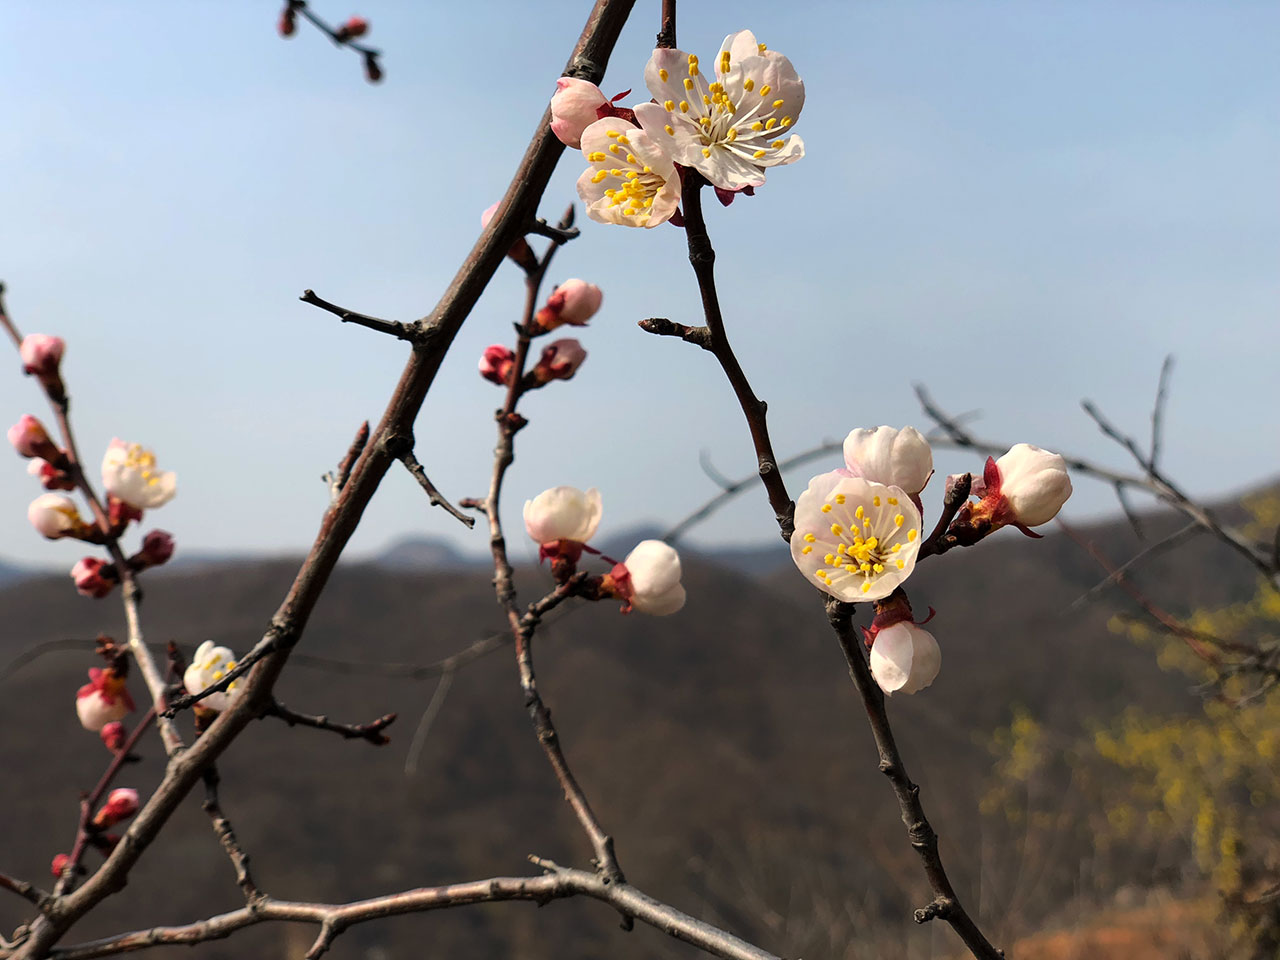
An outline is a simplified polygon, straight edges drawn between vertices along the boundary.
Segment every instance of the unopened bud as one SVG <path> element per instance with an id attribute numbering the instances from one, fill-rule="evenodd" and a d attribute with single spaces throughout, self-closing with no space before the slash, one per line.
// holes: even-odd
<path id="1" fill-rule="evenodd" d="M 72 860 L 67 853 L 59 853 L 52 858 L 51 867 L 51 873 L 54 878 L 60 879 L 63 873 Z"/>
<path id="2" fill-rule="evenodd" d="M 108 494 L 108 515 L 109 523 L 113 531 L 122 532 L 129 523 L 140 521 L 143 515 L 143 511 L 125 502 L 112 494 Z"/>
<path id="3" fill-rule="evenodd" d="M 20 346 L 20 357 L 24 366 L 24 373 L 38 377 L 48 393 L 55 399 L 64 397 L 64 389 L 60 375 L 60 365 L 65 349 L 65 341 L 59 337 L 42 334 L 29 334 L 23 340 Z"/>
<path id="4" fill-rule="evenodd" d="M 289 3 L 282 12 L 278 24 L 278 31 L 281 36 L 287 38 L 293 36 L 296 30 L 296 14 L 293 6 Z"/>
<path id="5" fill-rule="evenodd" d="M 336 33 L 339 40 L 343 42 L 361 37 L 368 31 L 369 25 L 367 21 L 359 16 L 353 15 L 343 24 L 337 29 Z"/>
<path id="6" fill-rule="evenodd" d="M 134 815 L 140 807 L 137 789 L 127 788 L 117 788 L 110 793 L 107 800 L 94 817 L 92 822 L 95 827 L 101 830 L 112 826 Z"/>
<path id="7" fill-rule="evenodd" d="M 58 461 L 62 459 L 62 453 L 52 440 L 43 424 L 34 416 L 26 413 L 8 431 L 8 441 L 23 458 L 39 458 L 48 461 Z"/>
<path id="8" fill-rule="evenodd" d="M 52 463 L 40 458 L 33 458 L 28 465 L 28 474 L 39 478 L 41 485 L 47 490 L 75 490 L 75 484 L 69 473 L 56 467 Z"/>
<path id="9" fill-rule="evenodd" d="M 505 346 L 498 344 L 494 344 L 486 348 L 479 362 L 478 368 L 482 377 L 496 384 L 504 386 L 508 384 L 515 358 L 515 354 Z"/>
<path id="10" fill-rule="evenodd" d="M 104 745 L 112 752 L 118 752 L 123 746 L 127 738 L 127 731 L 123 723 L 119 721 L 113 721 L 104 725 L 99 732 Z"/>
<path id="11" fill-rule="evenodd" d="M 539 310 L 535 318 L 540 332 L 547 332 L 565 324 L 579 326 L 586 325 L 588 321 L 599 310 L 604 295 L 599 287 L 579 279 L 570 279 L 561 284 L 549 297 L 544 307 Z"/>
<path id="12" fill-rule="evenodd" d="M 83 557 L 72 567 L 71 574 L 78 592 L 83 596 L 100 599 L 108 595 L 119 582 L 114 565 L 93 557 Z"/>
<path id="13" fill-rule="evenodd" d="M 561 77 L 557 82 L 556 93 L 551 97 L 552 133 L 564 144 L 575 149 L 581 147 L 581 136 L 586 127 L 598 119 L 598 108 L 608 105 L 608 101 L 596 85 L 588 81 L 570 77 Z"/>
<path id="14" fill-rule="evenodd" d="M 531 372 L 536 383 L 543 384 L 555 379 L 567 380 L 572 378 L 581 364 L 585 361 L 587 353 L 578 340 L 570 338 L 556 340 L 544 348 L 540 359 Z"/>
<path id="15" fill-rule="evenodd" d="M 371 83 L 379 83 L 383 78 L 383 71 L 378 61 L 376 54 L 370 53 L 366 53 L 363 60 L 366 79 Z"/>
<path id="16" fill-rule="evenodd" d="M 139 570 L 164 564 L 171 558 L 175 550 L 175 543 L 171 534 L 163 530 L 154 530 L 147 533 L 143 540 L 140 551 L 131 558 L 131 564 L 135 564 Z"/>
<path id="17" fill-rule="evenodd" d="M 46 493 L 32 501 L 28 509 L 28 518 L 33 527 L 43 536 L 49 539 L 57 539 L 67 537 L 81 538 L 89 532 L 89 528 L 79 515 L 75 503 L 69 498 L 60 494 Z"/>

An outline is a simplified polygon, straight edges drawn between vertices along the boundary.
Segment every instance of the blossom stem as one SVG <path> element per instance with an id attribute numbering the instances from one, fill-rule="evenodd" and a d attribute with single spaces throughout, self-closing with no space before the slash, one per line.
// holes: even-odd
<path id="1" fill-rule="evenodd" d="M 91 792 L 82 797 L 76 837 L 66 866 L 55 887 L 54 896 L 60 897 L 67 893 L 74 883 L 78 868 L 91 836 L 89 826 L 94 810 L 130 756 L 133 749 L 156 716 L 155 708 L 151 707 L 141 718 L 104 772 Z"/>
<path id="2" fill-rule="evenodd" d="M 140 669 L 157 713 L 161 715 L 159 727 L 165 751 L 170 755 L 181 749 L 183 743 L 174 725 L 164 717 L 166 683 L 143 639 L 139 611 L 141 593 L 134 571 L 128 562 L 113 531 L 107 512 L 84 471 L 69 417 L 69 397 L 65 394 L 56 396 L 42 385 L 61 435 L 64 457 L 62 468 L 75 484 L 89 506 L 105 547 L 110 555 L 122 587 L 122 600 L 126 618 L 129 648 Z M 22 338 L 0 298 L 0 320 L 17 347 L 21 346 Z M 5 288 L 0 283 L 0 297 Z"/>
<path id="3" fill-rule="evenodd" d="M 490 529 L 490 544 L 495 570 L 494 584 L 497 597 L 507 616 L 514 644 L 520 685 L 535 733 L 569 804 L 592 845 L 599 874 L 611 883 L 625 882 L 613 848 L 612 838 L 604 831 L 569 766 L 550 713 L 539 695 L 533 663 L 532 640 L 541 615 L 573 594 L 581 583 L 581 577 L 572 578 L 522 614 L 519 608 L 500 518 L 500 497 L 506 472 L 514 460 L 514 436 L 525 422 L 515 410 L 524 391 L 522 385 L 541 284 L 557 246 L 553 242 L 536 268 L 527 274 L 525 304 L 504 406 L 496 414 L 499 432 L 489 490 L 483 504 Z"/>
<path id="4" fill-rule="evenodd" d="M 731 385 L 746 419 L 758 458 L 758 473 L 766 491 L 784 540 L 789 540 L 794 528 L 794 504 L 787 492 L 772 446 L 766 419 L 767 405 L 756 397 L 739 363 L 728 339 L 714 278 L 715 251 L 710 241 L 702 211 L 701 190 L 708 182 L 693 169 L 684 169 L 682 186 L 682 205 L 690 261 L 699 286 L 710 343 L 709 349 L 715 355 Z"/>
<path id="5" fill-rule="evenodd" d="M 972 475 L 967 473 L 959 478 L 945 496 L 942 511 L 935 527 L 928 537 L 920 547 L 918 559 L 923 559 L 929 556 L 943 553 L 952 547 L 961 544 L 957 538 L 947 536 L 948 528 L 958 512 L 968 499 L 972 485 Z"/>
<path id="6" fill-rule="evenodd" d="M 855 686 L 863 702 L 880 759 L 879 768 L 891 782 L 901 810 L 911 844 L 921 858 L 934 898 L 929 904 L 915 911 L 916 923 L 923 923 L 935 918 L 944 919 L 949 923 L 973 955 L 980 960 L 1002 960 L 1003 954 L 987 940 L 959 901 L 943 866 L 938 849 L 938 838 L 927 818 L 919 798 L 919 788 L 909 778 L 890 726 L 885 706 L 885 697 L 872 676 L 852 620 L 853 605 L 829 599 L 826 605 L 828 618 L 837 636 Z"/>
<path id="7" fill-rule="evenodd" d="M 677 45 L 676 32 L 676 0 L 662 0 L 661 26 L 656 38 L 655 47 L 660 48 L 674 49 Z"/>

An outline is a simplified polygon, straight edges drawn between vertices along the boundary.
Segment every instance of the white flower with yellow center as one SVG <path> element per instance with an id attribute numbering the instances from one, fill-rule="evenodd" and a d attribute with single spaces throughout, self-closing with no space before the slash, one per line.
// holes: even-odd
<path id="1" fill-rule="evenodd" d="M 816 476 L 797 500 L 791 550 L 794 562 L 808 578 L 837 599 L 850 602 L 879 600 L 887 596 L 912 573 L 920 545 L 922 517 L 910 498 L 900 487 L 886 485 L 833 472 Z"/>
<path id="2" fill-rule="evenodd" d="M 671 159 L 648 133 L 623 118 L 607 117 L 593 123 L 583 131 L 581 141 L 583 153 L 590 165 L 577 181 L 577 190 L 586 207 L 588 216 L 599 222 L 649 228 L 668 221 L 680 202 L 680 180 Z"/>
<path id="3" fill-rule="evenodd" d="M 727 36 L 714 62 L 715 79 L 709 82 L 702 72 L 697 56 L 673 49 L 656 49 L 645 68 L 645 83 L 657 102 L 635 106 L 637 120 L 671 156 L 676 163 L 696 169 L 713 185 L 730 191 L 764 184 L 766 167 L 794 162 L 804 155 L 803 140 L 788 131 L 798 118 L 804 102 L 804 84 L 787 58 L 758 44 L 750 30 Z"/>
<path id="4" fill-rule="evenodd" d="M 137 444 L 127 444 L 116 437 L 109 446 L 102 463 L 102 479 L 107 492 L 121 501 L 139 510 L 154 509 L 168 502 L 176 494 L 176 476 L 174 472 L 157 470 L 155 454 Z"/>
<path id="5" fill-rule="evenodd" d="M 184 673 L 183 680 L 186 690 L 191 694 L 201 693 L 208 687 L 220 681 L 236 666 L 235 655 L 229 648 L 215 645 L 213 641 L 205 641 L 197 648 L 194 658 Z M 199 702 L 198 706 L 214 712 L 220 712 L 226 710 L 243 689 L 238 680 L 231 682 L 225 691 L 215 692 Z"/>

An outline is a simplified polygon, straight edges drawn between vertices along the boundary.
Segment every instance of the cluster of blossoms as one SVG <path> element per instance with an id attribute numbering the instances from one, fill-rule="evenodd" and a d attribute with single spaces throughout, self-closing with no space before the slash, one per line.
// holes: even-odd
<path id="1" fill-rule="evenodd" d="M 759 43 L 749 30 L 727 36 L 714 60 L 712 80 L 703 73 L 698 56 L 675 49 L 656 48 L 644 69 L 644 82 L 655 100 L 624 109 L 614 105 L 625 93 L 609 101 L 595 84 L 569 77 L 561 78 L 551 102 L 553 133 L 566 145 L 581 149 L 589 165 L 576 186 L 592 220 L 648 228 L 673 219 L 678 225 L 682 170 L 692 169 L 707 180 L 726 204 L 736 192 L 749 193 L 764 184 L 768 167 L 792 163 L 804 155 L 803 140 L 790 132 L 804 105 L 804 84 L 787 58 Z"/>
<path id="2" fill-rule="evenodd" d="M 539 546 L 539 559 L 551 559 L 554 576 L 562 583 L 572 576 L 583 552 L 600 553 L 586 543 L 596 534 L 602 514 L 601 495 L 593 488 L 585 492 L 569 486 L 559 486 L 545 491 L 525 504 L 523 514 L 527 533 Z M 601 555 L 612 567 L 609 572 L 596 580 L 584 594 L 598 598 L 609 597 L 622 601 L 622 612 L 636 611 L 659 616 L 675 613 L 685 605 L 686 593 L 681 581 L 682 571 L 678 552 L 660 540 L 643 540 L 620 562 Z"/>
<path id="3" fill-rule="evenodd" d="M 913 427 L 897 428 L 854 429 L 844 441 L 845 467 L 814 477 L 797 501 L 791 549 L 793 560 L 806 578 L 839 601 L 876 603 L 876 617 L 866 634 L 873 676 L 886 692 L 915 692 L 931 684 L 940 669 L 941 655 L 936 639 L 915 621 L 901 584 L 913 573 L 923 542 L 921 494 L 933 473 L 932 452 L 926 439 Z M 988 458 L 983 477 L 969 489 L 979 500 L 961 505 L 936 552 L 948 546 L 971 545 L 1006 524 L 1034 536 L 1028 528 L 1053 520 L 1072 492 L 1063 457 L 1027 444 L 1017 444 L 998 460 Z M 951 491 L 960 478 L 950 477 L 946 488 Z"/>
<path id="4" fill-rule="evenodd" d="M 28 507 L 28 519 L 37 532 L 49 539 L 71 538 L 98 544 L 123 535 L 129 523 L 141 521 L 144 510 L 157 508 L 172 499 L 176 491 L 176 474 L 157 469 L 155 455 L 138 445 L 113 439 L 102 460 L 101 475 L 107 498 L 105 517 L 89 522 L 82 517 L 74 500 L 59 491 L 75 491 L 80 469 L 65 450 L 59 447 L 40 420 L 30 414 L 22 416 L 8 431 L 8 440 L 19 455 L 30 460 L 28 470 L 47 492 L 35 498 Z M 22 340 L 20 352 L 25 372 L 37 378 L 53 403 L 65 404 L 66 396 L 60 370 L 65 344 L 61 338 L 33 333 Z M 111 562 L 84 556 L 70 571 L 78 591 L 85 596 L 104 597 L 119 583 L 119 573 Z M 134 571 L 168 562 L 175 547 L 170 533 L 155 529 L 144 536 L 140 550 L 127 560 Z"/>

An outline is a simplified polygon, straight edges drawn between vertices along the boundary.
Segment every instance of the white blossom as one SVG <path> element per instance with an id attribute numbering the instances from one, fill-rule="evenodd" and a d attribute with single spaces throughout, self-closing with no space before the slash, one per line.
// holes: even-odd
<path id="1" fill-rule="evenodd" d="M 1029 444 L 1019 443 L 993 463 L 998 476 L 994 486 L 988 478 L 986 485 L 988 494 L 998 493 L 1013 516 L 1013 522 L 1029 528 L 1046 523 L 1055 517 L 1072 493 L 1072 486 L 1063 457 Z"/>
<path id="2" fill-rule="evenodd" d="M 608 117 L 594 122 L 583 131 L 581 141 L 583 154 L 590 165 L 577 182 L 577 190 L 589 217 L 599 222 L 651 228 L 670 219 L 680 203 L 680 180 L 670 156 L 654 139 L 651 134 L 622 118 Z"/>
<path id="3" fill-rule="evenodd" d="M 32 526 L 43 536 L 49 539 L 56 539 L 68 536 L 76 536 L 88 527 L 79 514 L 76 504 L 68 496 L 52 493 L 45 493 L 34 499 L 28 507 L 28 519 Z"/>
<path id="4" fill-rule="evenodd" d="M 638 122 L 678 164 L 696 169 L 713 185 L 730 191 L 764 184 L 766 167 L 794 162 L 804 155 L 803 141 L 796 135 L 787 136 L 805 101 L 804 85 L 788 59 L 756 42 L 753 33 L 744 30 L 726 37 L 714 62 L 715 79 L 708 84 L 696 56 L 676 49 L 656 48 L 645 69 L 645 82 L 657 102 L 638 104 L 634 109 Z"/>
<path id="5" fill-rule="evenodd" d="M 197 694 L 221 680 L 236 666 L 235 655 L 229 648 L 215 645 L 213 641 L 206 640 L 198 647 L 191 663 L 183 674 L 183 683 L 189 694 Z M 211 711 L 220 712 L 228 708 L 243 688 L 237 680 L 231 682 L 226 690 L 213 693 L 199 702 L 199 706 Z"/>
<path id="6" fill-rule="evenodd" d="M 525 503 L 523 514 L 527 532 L 534 541 L 540 544 L 551 544 L 563 540 L 585 543 L 596 533 L 602 514 L 602 501 L 599 491 L 593 487 L 585 492 L 569 486 L 559 486 L 547 490 Z"/>
<path id="7" fill-rule="evenodd" d="M 870 601 L 885 598 L 912 573 L 920 546 L 921 516 L 908 494 L 902 488 L 847 476 L 841 470 L 815 476 L 796 502 L 795 530 L 791 540 L 792 558 L 801 572 L 834 597 L 847 602 Z"/>
<path id="8" fill-rule="evenodd" d="M 154 509 L 168 502 L 176 494 L 176 473 L 156 470 L 156 459 L 153 453 L 137 444 L 127 444 L 116 437 L 109 446 L 102 462 L 102 477 L 104 486 L 108 493 L 138 510 Z"/>
<path id="9" fill-rule="evenodd" d="M 933 471 L 932 453 L 928 442 L 916 428 L 909 426 L 898 429 L 886 425 L 875 428 L 861 428 L 851 431 L 844 441 L 843 450 L 847 468 L 851 474 L 874 482 L 900 487 L 910 495 L 918 495 L 927 483 Z"/>
<path id="10" fill-rule="evenodd" d="M 677 551 L 665 542 L 658 540 L 645 540 L 638 544 L 622 562 L 629 576 L 630 602 L 635 611 L 660 616 L 674 613 L 683 607 L 686 601 L 686 592 L 681 583 L 682 569 Z"/>
<path id="11" fill-rule="evenodd" d="M 897 692 L 914 693 L 929 686 L 937 676 L 941 663 L 941 653 L 938 643 L 931 633 L 908 621 L 902 621 L 877 631 L 870 653 L 870 669 L 879 686 L 889 695 Z"/>

